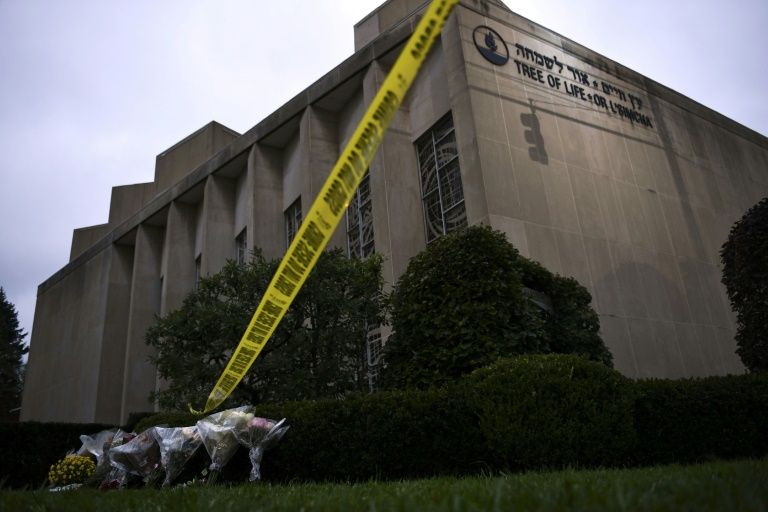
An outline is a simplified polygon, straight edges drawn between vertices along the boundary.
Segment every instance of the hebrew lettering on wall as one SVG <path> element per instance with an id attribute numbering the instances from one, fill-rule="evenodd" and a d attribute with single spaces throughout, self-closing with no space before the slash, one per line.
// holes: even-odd
<path id="1" fill-rule="evenodd" d="M 516 42 L 515 47 L 515 58 L 511 59 L 515 66 L 518 74 L 528 80 L 536 82 L 614 115 L 633 124 L 638 124 L 647 128 L 654 128 L 652 118 L 643 110 L 645 103 L 641 98 L 605 80 L 598 79 L 575 67 L 561 63 L 556 55 L 544 55 Z"/>

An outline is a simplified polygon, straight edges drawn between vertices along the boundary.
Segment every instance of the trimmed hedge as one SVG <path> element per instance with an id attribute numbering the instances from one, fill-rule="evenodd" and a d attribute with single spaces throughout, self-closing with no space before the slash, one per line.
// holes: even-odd
<path id="1" fill-rule="evenodd" d="M 47 484 L 47 476 L 50 466 L 62 458 L 70 451 L 78 450 L 81 445 L 79 436 L 83 434 L 90 435 L 105 429 L 115 428 L 111 425 L 93 424 L 23 422 L 25 423 L 0 423 L 0 451 L 3 455 L 0 459 L 0 483 L 3 487 L 36 489 Z"/>
<path id="2" fill-rule="evenodd" d="M 637 381 L 638 399 L 636 403 L 635 422 L 638 439 L 635 461 L 639 464 L 682 463 L 704 461 L 714 459 L 729 459 L 747 457 L 760 457 L 768 454 L 768 374 L 747 374 L 735 376 L 719 376 L 695 379 L 673 380 L 649 380 Z"/>
<path id="3" fill-rule="evenodd" d="M 493 466 L 504 469 L 525 469 L 571 465 L 577 466 L 624 465 L 628 463 L 635 447 L 634 408 L 634 395 L 630 380 L 602 364 L 566 355 L 546 355 L 542 356 L 526 356 L 500 361 L 490 367 L 475 371 L 463 381 L 462 387 L 476 414 L 489 453 L 493 454 Z"/>
<path id="4" fill-rule="evenodd" d="M 262 405 L 256 407 L 258 415 L 274 419 L 288 418 L 290 428 L 280 443 L 263 458 L 262 473 L 265 480 L 276 481 L 304 480 L 311 481 L 356 481 L 374 478 L 381 479 L 417 478 L 437 475 L 477 473 L 488 468 L 488 457 L 482 450 L 483 440 L 473 411 L 457 392 L 446 389 L 423 391 L 398 391 L 348 397 L 343 400 L 321 400 Z M 139 426 L 144 429 L 156 424 L 175 426 L 193 425 L 199 417 L 187 413 L 165 413 L 146 419 Z M 247 475 L 250 469 L 243 469 L 239 475 Z M 241 464 L 237 459 L 229 464 Z"/>
<path id="5" fill-rule="evenodd" d="M 439 389 L 384 392 L 370 395 L 355 395 L 342 399 L 257 405 L 257 414 L 274 419 L 287 418 L 291 427 L 281 442 L 265 456 L 262 469 L 266 481 L 357 481 L 371 479 L 397 479 L 572 466 L 617 466 L 696 462 L 716 458 L 761 457 L 768 453 L 768 375 L 746 375 L 672 381 L 668 380 L 631 381 L 601 364 L 570 355 L 526 356 L 500 361 L 490 367 L 476 371 L 452 385 Z M 0 461 L 0 479 L 6 478 L 6 487 L 42 486 L 49 466 L 70 450 L 79 448 L 79 434 L 92 434 L 109 426 L 42 423 L 0 424 L 0 453 L 9 454 Z M 144 418 L 135 426 L 138 432 L 155 425 L 185 426 L 194 424 L 198 418 L 188 413 L 165 413 Z M 241 450 L 225 469 L 222 480 L 244 478 L 250 469 L 246 450 Z M 204 451 L 194 461 L 189 476 L 208 464 Z"/>

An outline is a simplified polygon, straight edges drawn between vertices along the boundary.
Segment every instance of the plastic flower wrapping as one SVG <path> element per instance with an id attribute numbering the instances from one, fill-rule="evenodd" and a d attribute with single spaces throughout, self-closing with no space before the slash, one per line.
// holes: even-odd
<path id="1" fill-rule="evenodd" d="M 289 426 L 284 424 L 286 420 L 284 418 L 278 422 L 269 419 L 258 417 L 253 417 L 248 420 L 245 429 L 235 431 L 235 436 L 240 443 L 249 449 L 249 456 L 252 466 L 249 481 L 255 481 L 261 479 L 260 465 L 263 458 L 264 451 L 270 448 L 280 440 L 289 428 Z"/>
<path id="2" fill-rule="evenodd" d="M 152 433 L 152 429 L 148 429 L 123 444 L 117 446 L 113 446 L 109 451 L 109 457 L 111 465 L 118 470 L 128 474 L 142 477 L 146 483 L 160 470 L 160 452 L 158 443 Z"/>
<path id="3" fill-rule="evenodd" d="M 104 478 L 101 479 L 100 488 L 104 489 L 121 488 L 126 484 L 128 474 L 127 472 L 112 465 L 111 460 L 110 453 L 112 449 L 123 445 L 128 442 L 136 436 L 136 434 L 123 431 L 122 429 L 117 429 L 109 445 L 105 447 L 104 456 L 109 468 L 109 470 Z"/>
<path id="4" fill-rule="evenodd" d="M 239 446 L 237 434 L 246 430 L 249 421 L 254 418 L 253 406 L 243 406 L 219 412 L 197 421 L 197 427 L 206 449 L 211 459 L 210 471 L 219 471 L 223 468 L 236 452 Z"/>
<path id="5" fill-rule="evenodd" d="M 110 448 L 118 429 L 111 429 L 99 432 L 91 436 L 81 435 L 80 440 L 82 444 L 81 448 L 77 451 L 77 455 L 85 456 L 90 454 L 96 461 L 95 471 L 93 477 L 94 479 L 103 478 L 109 471 L 111 467 L 106 453 Z"/>
<path id="6" fill-rule="evenodd" d="M 164 487 L 168 487 L 175 478 L 179 476 L 186 464 L 202 443 L 202 438 L 199 433 L 197 426 L 176 428 L 154 427 L 151 431 L 158 444 L 160 453 L 160 462 L 165 471 Z"/>
<path id="7" fill-rule="evenodd" d="M 204 445 L 211 460 L 209 468 L 212 474 L 205 479 L 208 485 L 215 481 L 219 472 L 233 457 L 241 445 L 248 448 L 252 468 L 250 474 L 250 481 L 261 480 L 261 464 L 264 452 L 276 444 L 284 435 L 289 428 L 283 419 L 278 421 L 254 416 L 254 406 L 243 406 L 211 415 L 198 421 L 195 426 L 171 428 L 167 427 L 153 427 L 137 435 L 118 429 L 106 430 L 90 436 L 85 435 L 79 436 L 82 444 L 76 455 L 70 454 L 49 468 L 49 480 L 54 487 L 50 491 L 62 491 L 99 483 L 101 489 L 121 489 L 142 479 L 145 485 L 153 485 L 165 470 L 164 487 L 168 487 L 183 471 L 201 445 Z"/>

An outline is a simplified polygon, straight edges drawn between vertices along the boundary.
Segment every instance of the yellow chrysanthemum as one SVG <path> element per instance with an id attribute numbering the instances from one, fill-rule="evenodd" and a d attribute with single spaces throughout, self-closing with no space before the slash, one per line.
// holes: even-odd
<path id="1" fill-rule="evenodd" d="M 67 485 L 73 483 L 82 483 L 95 472 L 95 462 L 90 458 L 85 456 L 69 455 L 52 466 L 49 471 L 48 478 L 52 485 Z"/>

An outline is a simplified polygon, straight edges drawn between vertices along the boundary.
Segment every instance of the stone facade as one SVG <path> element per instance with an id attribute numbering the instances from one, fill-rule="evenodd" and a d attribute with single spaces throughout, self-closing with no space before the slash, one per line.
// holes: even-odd
<path id="1" fill-rule="evenodd" d="M 720 279 L 718 252 L 733 222 L 768 192 L 768 139 L 675 92 L 515 14 L 497 1 L 464 0 L 455 10 L 372 162 L 364 206 L 368 230 L 360 236 L 373 236 L 375 250 L 385 257 L 385 279 L 392 284 L 435 229 L 483 222 L 503 231 L 523 255 L 536 259 L 552 271 L 577 278 L 590 292 L 617 369 L 631 377 L 684 377 L 743 372 L 743 367 L 734 352 L 734 321 Z M 178 307 L 199 276 L 212 274 L 244 248 L 260 247 L 268 257 L 279 257 L 286 248 L 286 212 L 306 211 L 417 21 L 424 2 L 417 0 L 389 0 L 355 26 L 356 53 L 242 136 L 213 122 L 158 156 L 154 182 L 114 188 L 108 223 L 74 230 L 70 262 L 39 287 L 22 411 L 22 420 L 122 422 L 130 412 L 153 410 L 147 394 L 161 384 L 147 358 L 151 353 L 142 336 L 154 317 Z M 351 221 L 337 229 L 330 244 L 346 248 L 358 225 Z M 434 157 L 422 148 L 425 137 L 433 137 Z"/>

